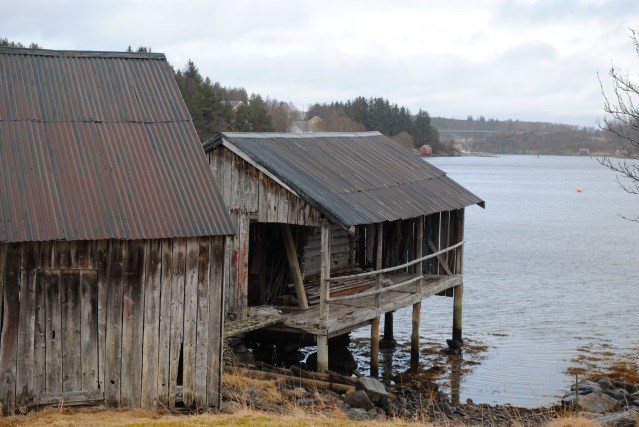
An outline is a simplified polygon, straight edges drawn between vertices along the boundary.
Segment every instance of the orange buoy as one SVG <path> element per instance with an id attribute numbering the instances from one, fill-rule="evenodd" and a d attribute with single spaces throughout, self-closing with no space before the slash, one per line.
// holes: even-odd
<path id="1" fill-rule="evenodd" d="M 581 193 L 583 191 L 582 188 L 578 188 L 577 187 L 576 192 Z"/>

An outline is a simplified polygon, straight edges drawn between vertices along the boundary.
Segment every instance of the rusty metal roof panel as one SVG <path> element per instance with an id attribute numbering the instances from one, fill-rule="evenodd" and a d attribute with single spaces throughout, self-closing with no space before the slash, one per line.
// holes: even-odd
<path id="1" fill-rule="evenodd" d="M 0 242 L 62 240 L 141 239 L 227 235 L 235 232 L 190 118 L 164 54 L 126 54 L 103 52 L 36 51 L 22 49 L 0 48 Z"/>
<path id="2" fill-rule="evenodd" d="M 393 141 L 377 132 L 343 133 L 309 133 L 293 134 L 271 133 L 234 133 L 226 132 L 204 143 L 205 150 L 210 150 L 222 144 L 233 146 L 251 160 L 262 166 L 316 207 L 330 219 L 344 226 L 350 226 L 402 219 L 484 203 L 481 199 L 452 180 L 441 170 L 400 147 Z"/>

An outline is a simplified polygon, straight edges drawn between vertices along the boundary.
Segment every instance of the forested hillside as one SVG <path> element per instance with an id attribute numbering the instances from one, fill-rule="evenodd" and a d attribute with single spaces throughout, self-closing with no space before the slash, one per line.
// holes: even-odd
<path id="1" fill-rule="evenodd" d="M 498 154 L 549 154 L 572 155 L 577 154 L 579 150 L 588 149 L 590 154 L 614 154 L 620 147 L 619 143 L 612 135 L 597 128 L 542 122 L 530 122 L 515 120 L 499 120 L 491 119 L 487 120 L 482 116 L 476 119 L 469 115 L 467 119 L 456 119 L 436 117 L 432 118 L 433 125 L 438 128 L 444 143 L 461 145 L 465 150 Z"/>

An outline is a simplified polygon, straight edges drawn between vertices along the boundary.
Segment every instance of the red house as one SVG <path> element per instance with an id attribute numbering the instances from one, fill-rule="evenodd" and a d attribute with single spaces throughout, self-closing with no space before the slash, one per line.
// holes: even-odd
<path id="1" fill-rule="evenodd" d="M 420 149 L 419 151 L 419 155 L 422 156 L 428 156 L 432 155 L 432 149 L 430 145 L 423 145 Z"/>

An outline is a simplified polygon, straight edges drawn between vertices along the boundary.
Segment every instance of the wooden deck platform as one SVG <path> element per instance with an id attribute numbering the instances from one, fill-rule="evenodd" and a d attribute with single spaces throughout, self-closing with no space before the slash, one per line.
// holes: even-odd
<path id="1" fill-rule="evenodd" d="M 410 306 L 426 298 L 458 285 L 462 284 L 462 275 L 424 275 L 421 292 L 416 293 L 416 284 L 412 283 L 380 294 L 380 306 L 376 309 L 374 296 L 362 296 L 347 301 L 331 302 L 329 309 L 329 318 L 324 329 L 320 327 L 319 304 L 310 305 L 308 310 L 302 311 L 294 307 L 276 307 L 282 311 L 282 322 L 268 327 L 268 329 L 273 330 L 320 335 L 327 335 L 329 338 L 346 333 L 370 323 L 373 319 L 386 313 Z M 394 275 L 383 275 L 387 282 L 398 283 L 418 276 L 414 274 L 398 274 Z"/>

